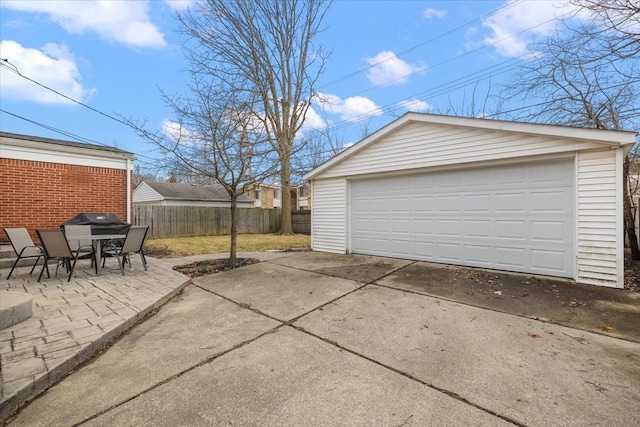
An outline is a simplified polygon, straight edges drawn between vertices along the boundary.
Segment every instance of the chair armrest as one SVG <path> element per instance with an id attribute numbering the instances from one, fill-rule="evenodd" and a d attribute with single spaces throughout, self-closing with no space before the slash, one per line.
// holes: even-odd
<path id="1" fill-rule="evenodd" d="M 22 257 L 23 253 L 28 249 L 33 248 L 37 250 L 39 254 L 43 254 L 44 253 L 42 248 L 40 246 L 34 245 L 30 245 L 22 248 L 22 249 L 18 255 L 18 257 Z"/>

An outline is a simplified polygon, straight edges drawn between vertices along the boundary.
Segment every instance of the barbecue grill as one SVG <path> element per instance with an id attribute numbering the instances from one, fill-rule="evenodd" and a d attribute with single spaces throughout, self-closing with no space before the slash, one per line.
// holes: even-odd
<path id="1" fill-rule="evenodd" d="M 114 214 L 109 213 L 80 213 L 78 214 L 61 225 L 61 227 L 68 225 L 90 225 L 93 235 L 126 234 L 131 226 L 131 224 L 121 220 Z"/>

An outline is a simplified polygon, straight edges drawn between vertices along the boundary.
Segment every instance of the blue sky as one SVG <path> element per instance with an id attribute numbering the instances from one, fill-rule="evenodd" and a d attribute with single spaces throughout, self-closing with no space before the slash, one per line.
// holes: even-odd
<path id="1" fill-rule="evenodd" d="M 499 95 L 501 83 L 512 81 L 518 63 L 526 60 L 532 42 L 543 38 L 557 27 L 556 17 L 568 11 L 567 3 L 548 1 L 338 1 L 334 2 L 324 21 L 326 28 L 318 40 L 332 52 L 317 89 L 330 104 L 314 103 L 308 118 L 305 133 L 331 128 L 343 144 L 353 143 L 410 110 L 444 114 L 490 115 L 495 109 L 494 100 L 486 94 Z M 191 5 L 189 0 L 113 1 L 76 0 L 72 1 L 0 0 L 0 58 L 8 60 L 0 70 L 0 131 L 111 145 L 135 153 L 142 168 L 153 170 L 154 147 L 139 139 L 130 128 L 99 113 L 145 120 L 151 128 L 165 128 L 172 122 L 171 112 L 161 103 L 160 92 L 177 93 L 184 91 L 187 78 L 175 13 Z M 90 110 L 18 76 L 12 66 L 24 75 L 98 111 Z M 513 102 L 513 109 L 522 104 Z"/>

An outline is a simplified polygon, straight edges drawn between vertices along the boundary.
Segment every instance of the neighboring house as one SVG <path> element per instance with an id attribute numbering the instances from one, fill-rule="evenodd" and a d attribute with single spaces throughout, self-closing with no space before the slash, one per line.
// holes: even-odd
<path id="1" fill-rule="evenodd" d="M 635 133 L 411 113 L 407 113 L 304 176 L 312 182 L 312 249 L 317 251 L 366 254 L 569 278 L 584 283 L 622 288 L 624 271 L 622 170 L 624 156 L 636 140 Z"/>
<path id="2" fill-rule="evenodd" d="M 27 227 L 33 239 L 37 239 L 35 228 L 54 228 L 81 212 L 104 213 L 113 213 L 123 220 L 131 223 L 131 184 L 132 166 L 135 159 L 133 154 L 116 148 L 5 132 L 0 132 L 0 228 Z M 0 232 L 0 241 L 7 241 L 5 234 Z"/>
<path id="3" fill-rule="evenodd" d="M 248 197 L 254 200 L 254 206 L 265 209 L 281 208 L 282 204 L 281 189 L 279 185 L 275 184 L 257 184 L 252 188 L 244 192 Z"/>
<path id="4" fill-rule="evenodd" d="M 190 184 L 161 182 L 150 182 L 144 181 L 137 186 L 133 193 L 133 205 L 189 206 L 210 207 L 230 207 L 230 197 L 226 190 L 220 186 L 208 185 L 202 185 L 198 186 Z M 254 208 L 254 200 L 244 195 L 239 195 L 237 201 L 237 207 L 242 208 Z"/>
<path id="5" fill-rule="evenodd" d="M 311 185 L 307 182 L 296 187 L 296 210 L 300 211 L 303 210 L 311 210 Z"/>

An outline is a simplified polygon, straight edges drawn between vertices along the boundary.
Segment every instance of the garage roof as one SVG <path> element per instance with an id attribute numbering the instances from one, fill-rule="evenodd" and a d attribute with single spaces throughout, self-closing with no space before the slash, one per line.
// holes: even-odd
<path id="1" fill-rule="evenodd" d="M 410 123 L 425 123 L 508 132 L 559 138 L 567 140 L 588 141 L 616 147 L 631 147 L 636 141 L 636 132 L 618 131 L 571 127 L 565 126 L 496 120 L 428 114 L 422 113 L 409 112 L 380 129 L 303 176 L 305 180 L 312 179 L 369 146 L 389 134 Z"/>
<path id="2" fill-rule="evenodd" d="M 181 183 L 155 182 L 149 182 L 145 181 L 139 185 L 145 184 L 154 190 L 160 196 L 165 200 L 203 201 L 221 201 L 226 202 L 230 201 L 230 197 L 226 190 L 220 186 L 208 185 L 196 185 Z M 238 202 L 253 202 L 254 200 L 243 194 L 238 196 Z"/>

